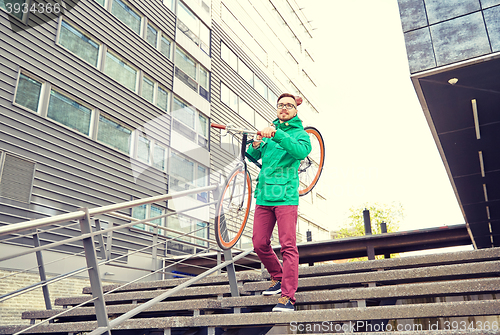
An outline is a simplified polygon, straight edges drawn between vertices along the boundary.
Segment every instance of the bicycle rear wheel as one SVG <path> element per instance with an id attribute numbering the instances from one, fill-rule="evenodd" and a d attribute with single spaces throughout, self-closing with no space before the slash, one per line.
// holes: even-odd
<path id="1" fill-rule="evenodd" d="M 313 127 L 305 127 L 304 129 L 309 135 L 312 148 L 311 153 L 303 160 L 301 162 L 298 173 L 300 182 L 299 189 L 299 197 L 308 194 L 312 190 L 319 180 L 324 165 L 325 153 L 324 141 L 321 135 L 317 129 Z"/>
<path id="2" fill-rule="evenodd" d="M 220 248 L 224 250 L 230 249 L 237 243 L 243 232 L 247 222 L 251 208 L 252 192 L 251 179 L 249 173 L 242 167 L 237 167 L 231 173 L 224 186 L 220 195 L 215 214 L 215 232 L 216 240 Z"/>

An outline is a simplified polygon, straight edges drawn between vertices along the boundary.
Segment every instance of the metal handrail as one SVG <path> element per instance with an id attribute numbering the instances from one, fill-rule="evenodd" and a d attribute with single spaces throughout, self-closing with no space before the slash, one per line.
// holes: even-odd
<path id="1" fill-rule="evenodd" d="M 168 194 L 155 196 L 147 198 L 98 207 L 88 209 L 88 214 L 91 216 L 103 214 L 128 208 L 163 201 L 171 200 L 193 194 L 212 191 L 219 187 L 217 185 L 212 185 L 204 187 Z M 0 236 L 12 233 L 15 233 L 29 229 L 35 229 L 57 223 L 75 220 L 82 219 L 86 216 L 86 212 L 82 210 L 58 215 L 50 217 L 37 219 L 18 223 L 12 224 L 6 226 L 0 227 Z"/>
<path id="2" fill-rule="evenodd" d="M 33 229 L 39 233 L 44 233 L 39 228 L 79 219 L 81 231 L 80 235 L 41 246 L 38 241 L 34 248 L 12 255 L 0 257 L 0 261 L 11 259 L 24 255 L 34 253 L 41 257 L 40 251 L 81 240 L 84 244 L 87 266 L 55 277 L 48 280 L 44 279 L 40 282 L 4 295 L 0 299 L 5 300 L 32 290 L 40 286 L 44 287 L 49 284 L 82 272 L 88 270 L 91 287 L 94 297 L 79 306 L 94 301 L 98 323 L 98 328 L 91 333 L 95 335 L 107 332 L 113 327 L 141 312 L 151 306 L 214 272 L 226 267 L 232 295 L 237 294 L 238 290 L 234 270 L 234 263 L 238 260 L 245 257 L 254 250 L 233 249 L 240 252 L 233 260 L 231 251 L 224 251 L 225 262 L 209 269 L 197 276 L 128 312 L 113 321 L 107 320 L 101 280 L 97 274 L 99 265 L 108 264 L 125 255 L 111 259 L 105 250 L 108 259 L 98 262 L 96 257 L 93 237 L 100 237 L 99 244 L 103 244 L 102 234 L 108 233 L 142 223 L 155 229 L 153 233 L 156 237 L 153 240 L 153 244 L 136 250 L 132 253 L 142 252 L 147 249 L 163 244 L 165 240 L 157 242 L 159 235 L 158 230 L 166 231 L 179 234 L 176 238 L 167 238 L 172 241 L 186 236 L 201 240 L 208 243 L 208 250 L 212 249 L 210 245 L 216 242 L 192 234 L 197 230 L 186 233 L 149 222 L 161 218 L 211 205 L 217 202 L 211 202 L 185 209 L 142 220 L 138 219 L 116 212 L 120 210 L 137 206 L 179 198 L 203 192 L 216 191 L 221 185 L 212 185 L 169 194 L 161 195 L 94 208 L 82 208 L 74 212 L 28 221 L 7 225 L 0 228 L 0 236 L 11 234 L 18 234 L 23 231 Z M 105 229 L 101 229 L 96 220 L 97 231 L 92 231 L 91 217 L 102 214 L 130 221 L 122 224 L 109 226 Z M 124 287 L 136 281 L 165 270 L 198 254 L 198 252 L 168 265 L 164 264 L 160 269 L 155 270 L 137 279 L 120 286 Z M 16 334 L 20 334 L 43 323 L 43 322 L 24 329 Z M 111 293 L 119 288 L 116 288 L 106 294 Z"/>

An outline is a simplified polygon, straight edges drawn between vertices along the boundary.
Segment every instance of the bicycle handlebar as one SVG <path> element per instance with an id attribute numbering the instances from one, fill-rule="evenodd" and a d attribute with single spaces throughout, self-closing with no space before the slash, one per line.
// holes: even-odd
<path id="1" fill-rule="evenodd" d="M 250 130 L 246 129 L 236 128 L 237 127 L 223 125 L 221 124 L 211 123 L 211 127 L 213 128 L 231 131 L 240 133 L 253 134 L 261 135 L 261 131 Z"/>

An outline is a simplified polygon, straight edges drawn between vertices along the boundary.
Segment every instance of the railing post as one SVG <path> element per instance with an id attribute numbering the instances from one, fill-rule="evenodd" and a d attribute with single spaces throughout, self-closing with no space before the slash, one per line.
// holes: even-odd
<path id="1" fill-rule="evenodd" d="M 234 264 L 233 262 L 232 262 L 226 266 L 229 284 L 230 284 L 231 296 L 234 297 L 239 297 L 239 291 L 236 276 Z M 228 250 L 224 250 L 224 260 L 227 261 L 231 261 L 233 260 L 232 253 L 230 249 Z"/>
<path id="2" fill-rule="evenodd" d="M 363 212 L 365 235 L 372 235 L 371 225 L 370 214 L 369 210 L 365 209 Z M 370 241 L 369 241 L 367 245 L 367 255 L 369 260 L 374 260 L 375 258 L 374 248 Z"/>
<path id="3" fill-rule="evenodd" d="M 109 322 L 106 309 L 99 270 L 97 258 L 95 250 L 94 242 L 92 237 L 87 237 L 82 240 L 83 242 L 88 270 L 89 277 L 93 298 L 95 298 L 94 303 L 98 327 L 109 327 Z M 84 219 L 80 219 L 81 234 L 88 234 L 92 232 L 92 228 L 88 208 L 82 208 L 85 213 Z M 104 333 L 110 335 L 109 330 Z"/>
<path id="4" fill-rule="evenodd" d="M 152 252 L 153 272 L 159 269 L 157 252 L 158 248 L 157 243 L 158 245 L 158 234 L 159 230 L 157 226 L 156 225 L 153 229 Z M 161 279 L 161 274 L 159 273 L 154 274 L 156 280 L 157 279 Z"/>
<path id="5" fill-rule="evenodd" d="M 383 220 L 380 224 L 381 232 L 383 234 L 387 233 L 387 225 Z M 389 259 L 387 258 L 391 258 L 391 254 L 390 253 L 388 254 L 384 254 L 384 258 Z"/>
<path id="6" fill-rule="evenodd" d="M 40 279 L 43 282 L 47 281 L 46 280 L 46 274 L 42 255 L 41 251 L 36 251 L 36 256 L 38 267 Z M 48 287 L 46 284 L 42 286 L 42 290 L 45 302 L 45 305 L 47 310 L 51 310 L 52 309 L 49 291 Z M 33 239 L 34 247 L 36 248 L 40 246 L 40 241 L 38 233 L 38 228 L 33 235 Z"/>
<path id="7" fill-rule="evenodd" d="M 102 234 L 101 234 L 96 235 L 96 236 L 99 246 L 99 248 L 101 256 L 102 259 L 106 259 L 106 253 L 103 236 Z M 101 229 L 100 221 L 99 219 L 95 219 L 94 222 L 96 227 L 96 231 L 100 231 Z"/>

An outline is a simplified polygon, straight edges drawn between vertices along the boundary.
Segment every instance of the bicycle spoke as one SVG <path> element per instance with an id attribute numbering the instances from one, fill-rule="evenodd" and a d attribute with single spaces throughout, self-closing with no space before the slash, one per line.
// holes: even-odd
<path id="1" fill-rule="evenodd" d="M 309 135 L 312 149 L 309 155 L 301 163 L 299 167 L 299 179 L 300 183 L 299 188 L 299 195 L 304 195 L 310 192 L 317 182 L 321 174 L 324 163 L 324 145 L 323 140 L 319 132 L 315 128 L 307 127 L 305 129 Z"/>
<path id="2" fill-rule="evenodd" d="M 242 169 L 238 169 L 233 172 L 225 186 L 219 202 L 216 220 L 216 237 L 220 247 L 224 249 L 230 248 L 237 242 L 241 235 L 249 215 L 251 200 L 251 186 L 249 174 Z"/>

